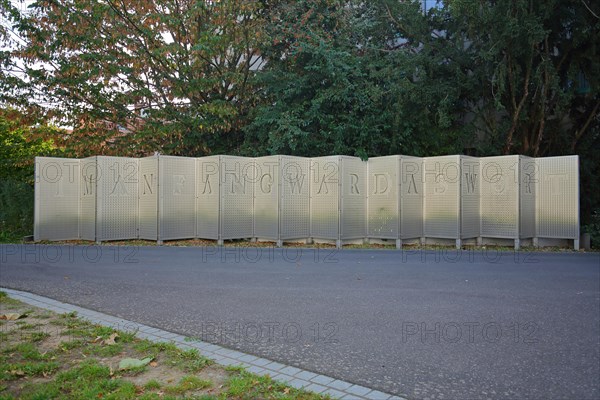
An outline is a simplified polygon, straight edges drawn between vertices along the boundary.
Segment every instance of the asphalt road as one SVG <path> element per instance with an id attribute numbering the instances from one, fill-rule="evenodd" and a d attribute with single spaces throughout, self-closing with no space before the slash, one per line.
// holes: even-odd
<path id="1" fill-rule="evenodd" d="M 285 250 L 216 248 L 40 246 L 1 245 L 0 250 L 0 286 L 19 289 L 220 344 L 249 353 L 410 398 L 596 399 L 600 397 L 600 254 L 551 253 L 439 252 L 289 249 Z"/>

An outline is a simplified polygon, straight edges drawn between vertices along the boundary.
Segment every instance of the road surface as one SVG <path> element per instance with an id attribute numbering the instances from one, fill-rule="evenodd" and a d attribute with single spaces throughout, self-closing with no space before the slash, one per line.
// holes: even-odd
<path id="1" fill-rule="evenodd" d="M 0 245 L 0 286 L 34 293 L 211 342 L 409 398 L 599 399 L 600 393 L 600 253 L 525 253 L 445 250 L 421 252 L 414 251 L 309 249 L 129 247 L 87 246 Z"/>

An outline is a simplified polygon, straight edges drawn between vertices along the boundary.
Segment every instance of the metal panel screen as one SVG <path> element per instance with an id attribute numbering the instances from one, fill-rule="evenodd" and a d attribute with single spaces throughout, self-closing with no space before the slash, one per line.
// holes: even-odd
<path id="1" fill-rule="evenodd" d="M 97 196 L 97 235 L 96 240 L 100 241 L 107 240 L 122 240 L 138 238 L 138 160 L 133 158 L 97 156 L 98 173 Z"/>
<path id="2" fill-rule="evenodd" d="M 368 175 L 367 179 L 368 187 L 367 201 L 368 217 L 368 237 L 372 238 L 391 239 L 399 239 L 399 192 L 400 156 L 387 156 L 385 157 L 376 157 L 368 159 Z"/>
<path id="3" fill-rule="evenodd" d="M 160 156 L 159 161 L 159 224 L 160 240 L 186 239 L 195 237 L 196 222 L 195 218 L 196 208 L 196 164 L 195 159 L 182 157 Z"/>
<path id="4" fill-rule="evenodd" d="M 488 157 L 480 159 L 481 176 L 480 180 L 481 186 L 480 202 L 481 216 L 480 222 L 481 230 L 481 236 L 488 237 L 516 239 L 519 237 L 519 156 L 510 156 Z"/>
<path id="5" fill-rule="evenodd" d="M 35 162 L 35 200 L 34 223 L 34 240 L 63 240 L 78 239 L 79 235 L 80 171 L 80 161 L 76 159 L 37 157 Z"/>
<path id="6" fill-rule="evenodd" d="M 461 218 L 461 238 L 471 238 L 478 237 L 480 232 L 480 164 L 477 158 L 465 156 L 460 156 L 461 166 L 460 172 L 461 182 L 461 193 L 460 197 L 461 203 L 461 208 L 460 212 Z"/>
<path id="7" fill-rule="evenodd" d="M 143 158 L 139 160 L 139 238 L 149 240 L 158 240 L 158 190 L 159 168 L 159 161 L 158 156 Z"/>
<path id="8" fill-rule="evenodd" d="M 280 182 L 281 188 L 280 217 L 280 238 L 284 240 L 289 239 L 295 239 L 308 238 L 310 235 L 310 180 L 309 172 L 310 168 L 310 159 L 301 157 L 281 156 L 281 173 Z"/>
<path id="9" fill-rule="evenodd" d="M 221 156 L 221 196 L 220 213 L 221 221 L 220 225 L 221 231 L 221 239 L 240 239 L 253 237 L 253 200 L 254 184 L 256 169 L 252 158 L 229 156 Z"/>
<path id="10" fill-rule="evenodd" d="M 401 156 L 400 189 L 401 204 L 400 213 L 400 236 L 403 239 L 416 238 L 423 236 L 423 198 L 424 194 L 423 179 L 423 160 L 419 158 L 406 156 Z"/>
<path id="11" fill-rule="evenodd" d="M 279 205 L 280 165 L 280 156 L 268 156 L 255 159 L 255 168 L 254 173 L 251 177 L 254 184 L 254 236 L 259 238 L 272 239 L 276 240 L 279 239 Z"/>
<path id="12" fill-rule="evenodd" d="M 197 191 L 196 212 L 196 236 L 205 239 L 211 239 L 215 240 L 219 239 L 219 220 L 220 188 L 221 184 L 220 177 L 220 164 L 221 156 L 210 156 L 196 159 L 196 167 L 197 171 L 196 178 Z"/>
<path id="13" fill-rule="evenodd" d="M 80 238 L 85 240 L 96 241 L 96 216 L 97 176 L 98 178 L 96 157 L 91 157 L 80 160 L 80 170 L 81 174 L 80 181 L 80 215 L 79 219 L 80 231 Z"/>
<path id="14" fill-rule="evenodd" d="M 325 157 L 311 158 L 310 174 L 311 188 L 310 210 L 311 224 L 311 235 L 313 238 L 339 240 L 339 211 L 340 213 L 339 193 L 340 156 L 329 156 Z"/>
<path id="15" fill-rule="evenodd" d="M 519 186 L 519 223 L 520 227 L 519 238 L 531 238 L 536 236 L 536 183 L 539 178 L 535 160 L 536 159 L 524 156 L 520 156 L 519 172 L 520 176 L 518 184 Z"/>
<path id="16" fill-rule="evenodd" d="M 459 239 L 460 231 L 460 203 L 459 199 L 460 189 L 460 156 L 442 156 L 436 157 L 424 158 L 424 165 L 425 198 L 424 207 L 424 236 L 429 237 L 438 238 Z"/>
<path id="17" fill-rule="evenodd" d="M 579 185 L 578 156 L 565 156 L 561 157 L 537 158 L 536 162 L 538 175 L 537 179 L 538 185 L 536 189 L 537 213 L 537 237 L 547 238 L 579 239 Z"/>
<path id="18" fill-rule="evenodd" d="M 123 240 L 139 238 L 151 240 L 173 240 L 197 237 L 216 240 L 258 238 L 277 240 L 312 238 L 338 241 L 365 238 L 397 239 L 397 247 L 402 245 L 402 239 L 423 238 L 455 239 L 459 247 L 463 238 L 484 237 L 514 239 L 518 249 L 520 238 L 543 238 L 558 239 L 579 239 L 579 168 L 577 155 L 534 159 L 522 155 L 479 158 L 458 155 L 423 158 L 404 156 L 375 157 L 365 163 L 356 157 L 338 156 L 307 158 L 275 155 L 255 159 L 229 156 L 194 158 L 156 156 L 139 159 L 101 156 L 78 159 L 36 157 L 34 236 L 36 240 Z"/>
<path id="19" fill-rule="evenodd" d="M 343 156 L 340 157 L 341 163 L 341 186 L 340 207 L 341 211 L 340 218 L 340 233 L 341 239 L 353 239 L 366 238 L 367 234 L 366 229 L 366 191 L 367 186 L 366 178 L 367 163 L 362 161 L 360 158 Z"/>

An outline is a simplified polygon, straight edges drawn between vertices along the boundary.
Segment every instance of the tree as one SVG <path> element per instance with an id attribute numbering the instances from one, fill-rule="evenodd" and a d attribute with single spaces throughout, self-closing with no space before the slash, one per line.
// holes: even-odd
<path id="1" fill-rule="evenodd" d="M 33 229 L 33 208 L 34 160 L 35 156 L 48 156 L 61 154 L 61 150 L 51 138 L 61 136 L 58 128 L 50 126 L 30 115 L 25 115 L 14 109 L 0 109 L 0 241 L 16 235 L 31 234 Z"/>
<path id="2" fill-rule="evenodd" d="M 233 150 L 242 139 L 241 127 L 246 116 L 257 100 L 250 78 L 263 62 L 258 49 L 263 37 L 262 3 L 249 0 L 197 1 L 191 0 L 171 0 L 159 2 L 123 0 L 91 1 L 60 0 L 56 1 L 41 0 L 32 4 L 28 14 L 18 12 L 9 0 L 3 0 L 4 17 L 11 20 L 15 31 L 27 42 L 4 56 L 4 62 L 21 66 L 27 78 L 19 83 L 34 88 L 43 88 L 44 98 L 36 97 L 36 101 L 56 105 L 52 110 L 75 127 L 72 142 L 74 146 L 80 141 L 79 154 L 115 152 L 132 155 L 157 150 L 172 154 L 200 155 Z"/>
<path id="3" fill-rule="evenodd" d="M 273 10 L 268 32 L 273 44 L 264 50 L 269 61 L 259 77 L 268 101 L 254 111 L 252 123 L 246 128 L 248 153 L 288 153 L 302 155 L 349 154 L 363 157 L 398 153 L 422 154 L 462 150 L 461 132 L 458 121 L 452 119 L 458 92 L 453 82 L 444 82 L 439 72 L 444 66 L 436 59 L 429 59 L 430 53 L 416 51 L 420 43 L 418 39 L 430 34 L 428 20 L 420 13 L 419 3 L 398 3 L 391 5 L 378 2 L 340 1 L 322 0 L 282 3 Z M 397 12 L 419 30 L 408 38 L 399 36 Z"/>
<path id="4" fill-rule="evenodd" d="M 473 124 L 495 148 L 500 148 L 504 154 L 518 153 L 538 156 L 576 151 L 578 145 L 599 121 L 600 87 L 600 57 L 598 45 L 600 38 L 600 21 L 585 0 L 556 0 L 541 2 L 530 0 L 490 1 L 471 2 L 452 0 L 445 2 L 440 12 L 447 22 L 444 27 L 448 41 L 463 48 L 456 49 L 467 55 L 469 73 L 477 83 L 468 102 L 468 110 L 473 117 Z"/>

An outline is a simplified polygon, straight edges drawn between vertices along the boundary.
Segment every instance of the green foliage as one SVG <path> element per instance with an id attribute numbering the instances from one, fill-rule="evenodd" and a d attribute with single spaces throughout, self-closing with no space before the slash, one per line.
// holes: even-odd
<path id="1" fill-rule="evenodd" d="M 598 121 L 598 104 L 600 100 L 600 67 L 597 44 L 600 37 L 600 22 L 580 0 L 555 0 L 543 2 L 524 0 L 471 2 L 454 0 L 446 1 L 434 18 L 442 18 L 444 22 L 441 26 L 445 33 L 443 40 L 458 56 L 449 60 L 450 65 L 467 71 L 472 91 L 466 93 L 466 109 L 474 125 L 483 135 L 491 152 L 518 153 L 536 156 L 572 153 L 585 136 L 590 135 L 590 125 L 586 121 Z M 581 85 L 588 86 L 586 91 L 581 91 Z"/>
<path id="2" fill-rule="evenodd" d="M 595 249 L 600 249 L 600 210 L 595 210 L 591 217 L 591 222 L 583 227 L 583 231 L 590 234 L 591 243 L 591 247 Z"/>
<path id="3" fill-rule="evenodd" d="M 0 241 L 10 241 L 20 236 L 33 234 L 33 203 L 34 157 L 39 156 L 46 156 L 60 154 L 51 138 L 59 136 L 60 130 L 54 127 L 42 124 L 32 118 L 12 109 L 0 109 Z"/>
<path id="4" fill-rule="evenodd" d="M 216 2 L 179 1 L 175 2 L 66 0 L 33 2 L 28 14 L 20 13 L 10 0 L 1 0 L 0 13 L 22 40 L 13 41 L 4 25 L 0 34 L 15 50 L 0 52 L 0 102 L 28 106 L 31 99 L 57 105 L 50 110 L 75 126 L 75 132 L 68 137 L 66 153 L 79 156 L 93 154 L 139 155 L 154 151 L 191 156 L 228 153 L 256 156 L 275 153 L 308 156 L 343 154 L 365 157 L 392 154 L 433 155 L 469 152 L 480 155 L 521 153 L 536 156 L 575 154 L 581 155 L 581 219 L 586 224 L 600 203 L 600 162 L 595 151 L 600 145 L 600 19 L 600 8 L 595 2 L 575 0 L 521 0 L 489 1 L 444 0 L 424 14 L 419 1 L 377 0 L 222 1 Z M 31 183 L 33 156 L 50 149 L 32 135 L 11 128 L 0 133 L 12 147 L 0 147 L 0 160 L 16 160 L 0 167 L 19 181 Z M 31 194 L 10 195 L 26 189 L 0 188 L 0 239 L 8 233 L 31 231 Z M 23 69 L 23 75 L 9 73 L 16 68 Z"/>
<path id="5" fill-rule="evenodd" d="M 8 180 L 33 184 L 33 174 L 34 158 L 38 156 L 59 154 L 51 137 L 58 137 L 61 131 L 57 128 L 42 124 L 37 120 L 29 117 L 13 109 L 0 109 L 0 182 Z"/>
<path id="6" fill-rule="evenodd" d="M 27 14 L 19 13 L 9 1 L 3 1 L 5 17 L 13 23 L 23 40 L 6 60 L 9 65 L 25 70 L 30 88 L 43 88 L 44 99 L 61 105 L 54 110 L 76 127 L 69 146 L 79 155 L 102 153 L 115 153 L 121 155 L 136 155 L 159 149 L 164 153 L 195 155 L 231 150 L 242 140 L 240 127 L 246 115 L 257 99 L 250 78 L 262 62 L 258 48 L 263 38 L 262 2 L 246 0 L 154 2 L 150 1 L 98 2 L 94 0 L 37 1 L 32 3 Z"/>
<path id="7" fill-rule="evenodd" d="M 322 0 L 282 3 L 273 12 L 278 23 L 269 26 L 269 36 L 273 38 L 273 44 L 265 54 L 270 60 L 260 78 L 268 104 L 257 107 L 252 121 L 246 129 L 247 134 L 245 150 L 247 154 L 282 153 L 310 156 L 332 154 L 348 154 L 363 157 L 399 153 L 420 154 L 462 150 L 461 131 L 452 113 L 456 108 L 458 89 L 454 82 L 441 79 L 439 70 L 444 67 L 436 60 L 414 51 L 411 45 L 398 47 L 398 34 L 389 28 L 389 10 L 380 4 L 372 3 Z M 414 27 L 427 26 L 427 20 L 419 11 L 418 4 L 410 4 L 399 9 Z"/>
<path id="8" fill-rule="evenodd" d="M 33 234 L 33 218 L 34 196 L 33 187 L 27 183 L 9 179 L 5 180 L 0 180 L 0 242 L 7 241 L 13 241 L 25 235 L 29 235 Z"/>
<path id="9" fill-rule="evenodd" d="M 188 391 L 204 389 L 212 386 L 212 382 L 208 380 L 201 379 L 195 376 L 192 375 L 181 378 L 180 382 L 175 386 L 168 386 L 164 388 L 164 392 L 168 394 L 177 395 L 181 395 Z"/>

